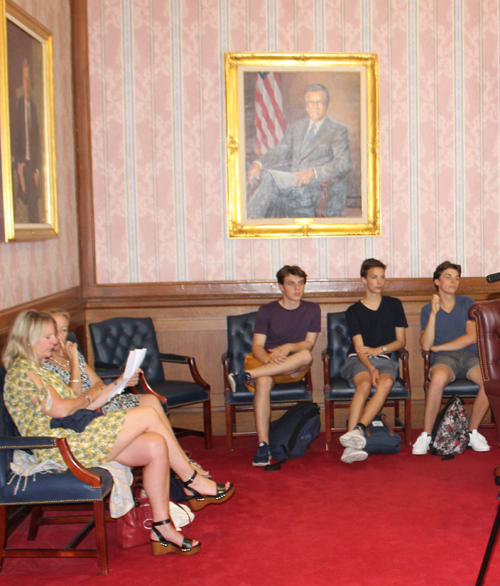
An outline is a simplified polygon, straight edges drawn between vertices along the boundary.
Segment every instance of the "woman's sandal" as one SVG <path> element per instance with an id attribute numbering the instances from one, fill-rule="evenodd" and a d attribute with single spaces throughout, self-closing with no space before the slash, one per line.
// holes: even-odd
<path id="1" fill-rule="evenodd" d="M 199 472 L 201 476 L 203 476 L 207 478 L 211 478 L 211 476 L 209 472 L 205 470 L 204 469 L 200 464 L 193 460 L 189 460 L 189 462 L 191 465 L 192 466 L 198 468 L 198 472 Z"/>
<path id="2" fill-rule="evenodd" d="M 202 495 L 194 489 L 189 487 L 189 486 L 194 480 L 198 473 L 196 470 L 188 481 L 183 482 L 184 486 L 189 490 L 191 494 L 186 494 L 188 502 L 192 510 L 197 511 L 202 509 L 209 504 L 220 504 L 231 498 L 235 490 L 234 486 L 232 482 L 227 490 L 224 484 L 220 483 L 216 483 L 216 495 Z"/>
<path id="3" fill-rule="evenodd" d="M 170 519 L 165 520 L 152 523 L 152 529 L 160 541 L 149 540 L 151 541 L 153 555 L 161 555 L 170 553 L 174 553 L 180 555 L 193 555 L 199 553 L 201 547 L 201 543 L 199 543 L 195 546 L 193 546 L 193 540 L 188 538 L 184 538 L 181 547 L 167 540 L 165 538 L 155 527 L 171 523 Z"/>

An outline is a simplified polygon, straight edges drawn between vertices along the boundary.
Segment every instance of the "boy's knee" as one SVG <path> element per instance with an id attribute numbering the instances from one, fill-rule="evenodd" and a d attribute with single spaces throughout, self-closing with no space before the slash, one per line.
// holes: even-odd
<path id="1" fill-rule="evenodd" d="M 313 362 L 313 358 L 312 353 L 308 350 L 301 350 L 298 354 L 301 360 L 301 366 L 304 368 L 309 368 Z"/>

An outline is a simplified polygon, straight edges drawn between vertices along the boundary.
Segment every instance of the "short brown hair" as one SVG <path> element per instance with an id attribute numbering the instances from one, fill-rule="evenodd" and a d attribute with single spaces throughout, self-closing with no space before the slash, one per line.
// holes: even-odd
<path id="1" fill-rule="evenodd" d="M 433 277 L 433 281 L 440 278 L 443 272 L 450 268 L 456 270 L 458 273 L 458 275 L 460 278 L 462 269 L 461 270 L 461 265 L 453 263 L 449 261 L 445 261 L 439 265 L 434 272 Z M 440 289 L 435 285 L 436 290 Z"/>
<path id="2" fill-rule="evenodd" d="M 372 268 L 381 268 L 384 270 L 386 269 L 386 265 L 382 263 L 382 262 L 378 260 L 373 258 L 368 258 L 370 259 L 365 259 L 362 264 L 360 270 L 360 275 L 362 278 L 366 278 L 368 270 Z"/>
<path id="3" fill-rule="evenodd" d="M 294 275 L 304 279 L 305 284 L 307 280 L 307 276 L 305 272 L 299 267 L 295 265 L 291 266 L 290 265 L 286 265 L 277 272 L 276 276 L 279 284 L 284 285 L 284 280 L 287 275 Z"/>

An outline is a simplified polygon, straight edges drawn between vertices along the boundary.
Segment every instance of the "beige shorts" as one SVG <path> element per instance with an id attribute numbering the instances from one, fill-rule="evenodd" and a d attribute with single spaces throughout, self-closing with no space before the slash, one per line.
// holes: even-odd
<path id="1" fill-rule="evenodd" d="M 296 376 L 288 375 L 280 375 L 272 377 L 273 381 L 273 385 L 278 384 L 294 383 L 302 380 L 307 372 L 307 370 Z M 250 353 L 245 357 L 244 368 L 245 371 L 251 370 L 263 365 L 265 364 L 254 357 L 252 353 Z M 255 389 L 250 382 L 244 384 L 250 392 L 255 392 Z"/>

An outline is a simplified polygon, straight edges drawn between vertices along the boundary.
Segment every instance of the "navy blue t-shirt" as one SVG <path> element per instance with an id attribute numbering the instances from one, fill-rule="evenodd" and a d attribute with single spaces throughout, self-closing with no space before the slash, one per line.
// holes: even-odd
<path id="1" fill-rule="evenodd" d="M 466 334 L 466 324 L 469 319 L 468 311 L 470 306 L 474 304 L 474 299 L 467 296 L 455 295 L 455 305 L 450 313 L 440 309 L 436 315 L 435 336 L 434 345 L 441 345 L 452 341 Z M 432 304 L 429 303 L 421 308 L 421 332 L 425 330 L 430 316 Z M 475 343 L 460 350 L 452 351 L 446 351 L 446 353 L 459 352 L 468 351 L 478 356 L 477 344 Z M 431 352 L 431 361 L 442 352 L 435 353 Z"/>

